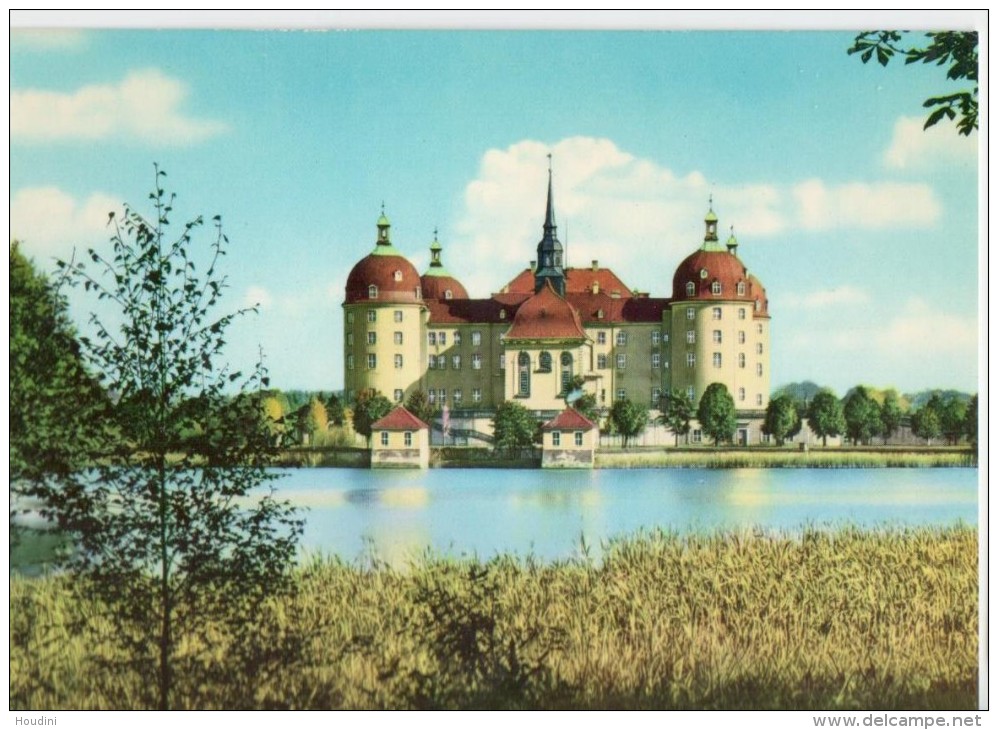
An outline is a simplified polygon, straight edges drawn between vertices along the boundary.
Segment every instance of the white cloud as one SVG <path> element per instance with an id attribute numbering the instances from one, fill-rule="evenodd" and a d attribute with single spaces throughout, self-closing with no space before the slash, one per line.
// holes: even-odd
<path id="1" fill-rule="evenodd" d="M 882 162 L 888 168 L 902 170 L 925 170 L 930 168 L 957 165 L 970 165 L 976 162 L 978 154 L 978 137 L 976 133 L 969 136 L 958 134 L 953 124 L 943 120 L 927 130 L 923 129 L 924 118 L 900 117 L 895 124 L 890 144 L 883 154 Z"/>
<path id="2" fill-rule="evenodd" d="M 941 217 L 942 209 L 932 188 L 926 184 L 885 182 L 867 183 L 851 183 L 829 186 L 819 179 L 811 179 L 794 186 L 792 193 L 797 205 L 796 225 L 805 230 L 811 231 L 841 228 L 882 229 L 894 227 L 924 226 L 934 224 Z"/>
<path id="3" fill-rule="evenodd" d="M 821 309 L 833 307 L 867 304 L 870 300 L 868 293 L 854 286 L 846 284 L 827 289 L 816 290 L 802 294 L 788 294 L 782 298 L 781 305 L 788 308 Z"/>
<path id="4" fill-rule="evenodd" d="M 187 86 L 179 80 L 167 76 L 156 68 L 131 72 L 118 84 L 89 85 L 68 93 L 38 89 L 12 90 L 10 96 L 10 133 L 12 141 L 36 142 L 117 138 L 130 138 L 155 143 L 181 145 L 193 143 L 222 132 L 227 127 L 219 121 L 192 118 L 185 115 L 181 108 L 188 95 Z"/>
<path id="5" fill-rule="evenodd" d="M 267 289 L 261 286 L 254 285 L 249 287 L 246 292 L 244 298 L 244 306 L 251 307 L 259 306 L 260 309 L 269 309 L 273 304 L 273 297 Z"/>
<path id="6" fill-rule="evenodd" d="M 934 307 L 924 300 L 916 298 L 908 301 L 903 312 L 889 321 L 878 339 L 877 344 L 882 351 L 889 353 L 905 353 L 915 356 L 939 359 L 950 362 L 971 357 L 976 362 L 978 331 L 976 319 L 971 317 L 963 317 L 940 310 L 938 306 Z"/>
<path id="7" fill-rule="evenodd" d="M 110 211 L 120 212 L 120 202 L 110 195 L 98 192 L 81 201 L 57 187 L 35 187 L 18 190 L 10 200 L 10 238 L 22 241 L 23 249 L 28 255 L 40 258 L 55 256 L 68 257 L 73 247 L 86 248 L 108 238 L 109 232 L 107 226 Z"/>

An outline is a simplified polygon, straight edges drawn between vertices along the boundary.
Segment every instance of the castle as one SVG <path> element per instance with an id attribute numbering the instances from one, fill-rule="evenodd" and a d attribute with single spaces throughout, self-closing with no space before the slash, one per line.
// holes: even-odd
<path id="1" fill-rule="evenodd" d="M 723 382 L 734 399 L 739 418 L 738 443 L 758 442 L 760 413 L 767 406 L 770 389 L 770 318 L 765 288 L 743 265 L 733 233 L 724 245 L 719 242 L 717 215 L 708 210 L 703 243 L 680 263 L 673 276 L 671 297 L 654 297 L 632 291 L 615 273 L 595 260 L 586 268 L 566 268 L 556 226 L 551 173 L 549 168 L 546 212 L 535 261 L 497 292 L 484 299 L 473 299 L 443 264 L 439 240 L 432 241 L 430 266 L 422 276 L 392 243 L 390 222 L 382 211 L 374 250 L 355 265 L 346 280 L 344 311 L 345 394 L 350 402 L 362 389 L 375 389 L 400 404 L 417 389 L 426 392 L 435 406 L 446 408 L 452 425 L 486 418 L 505 400 L 515 400 L 545 420 L 565 408 L 566 391 L 579 380 L 603 408 L 624 397 L 657 409 L 661 395 L 678 388 L 696 402 L 710 383 Z"/>

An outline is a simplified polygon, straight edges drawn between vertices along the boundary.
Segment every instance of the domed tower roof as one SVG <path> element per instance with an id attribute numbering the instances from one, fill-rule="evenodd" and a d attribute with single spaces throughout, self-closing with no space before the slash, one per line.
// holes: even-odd
<path id="1" fill-rule="evenodd" d="M 758 278 L 750 274 L 748 278 L 750 295 L 754 302 L 754 316 L 769 318 L 768 307 L 768 298 L 766 291 L 761 282 Z"/>
<path id="2" fill-rule="evenodd" d="M 717 217 L 711 209 L 705 217 L 705 237 L 702 247 L 684 259 L 676 269 L 673 279 L 673 300 L 736 300 L 751 301 L 756 298 L 753 289 L 759 292 L 764 291 L 760 282 L 749 275 L 747 269 L 736 254 L 738 244 L 733 232 L 726 245 L 727 250 L 720 244 L 717 235 Z"/>
<path id="3" fill-rule="evenodd" d="M 585 340 L 586 336 L 577 310 L 554 290 L 552 282 L 546 281 L 541 291 L 527 299 L 518 309 L 512 325 L 506 334 L 506 340 L 540 340 L 544 339 L 575 340 Z"/>
<path id="4" fill-rule="evenodd" d="M 430 266 L 420 279 L 424 299 L 467 299 L 468 295 L 464 286 L 447 271 L 440 258 L 442 247 L 437 238 L 437 231 L 434 230 L 434 239 L 430 246 L 431 256 Z"/>
<path id="5" fill-rule="evenodd" d="M 420 278 L 414 266 L 391 244 L 390 233 L 390 223 L 383 210 L 377 223 L 378 235 L 375 249 L 353 267 L 347 279 L 345 303 L 350 304 L 361 302 L 421 302 L 422 298 Z"/>

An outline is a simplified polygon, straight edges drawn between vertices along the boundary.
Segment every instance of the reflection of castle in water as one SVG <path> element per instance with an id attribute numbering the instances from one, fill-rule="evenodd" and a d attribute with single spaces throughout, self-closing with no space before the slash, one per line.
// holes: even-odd
<path id="1" fill-rule="evenodd" d="M 542 238 L 536 247 L 537 259 L 489 298 L 473 299 L 442 263 L 442 247 L 436 237 L 430 246 L 431 263 L 422 277 L 391 241 L 391 224 L 384 214 L 378 219 L 375 249 L 354 266 L 347 279 L 344 304 L 345 393 L 351 401 L 361 389 L 376 389 L 399 403 L 419 389 L 436 405 L 448 407 L 455 431 L 490 430 L 489 416 L 502 401 L 515 400 L 545 419 L 564 409 L 566 392 L 577 382 L 604 407 L 623 397 L 656 408 L 662 394 L 678 388 L 696 402 L 710 383 L 724 383 L 733 397 L 740 416 L 739 442 L 758 441 L 758 417 L 769 401 L 770 318 L 765 288 L 743 265 L 733 233 L 723 245 L 718 239 L 718 219 L 711 208 L 706 215 L 704 242 L 672 272 L 672 297 L 655 297 L 632 290 L 614 272 L 594 260 L 589 268 L 565 267 L 563 247 L 558 238 L 550 170 Z"/>

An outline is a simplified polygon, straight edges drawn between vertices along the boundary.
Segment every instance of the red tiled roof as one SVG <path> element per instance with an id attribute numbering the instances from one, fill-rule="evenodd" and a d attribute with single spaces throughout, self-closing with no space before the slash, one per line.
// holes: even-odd
<path id="1" fill-rule="evenodd" d="M 671 301 L 663 298 L 638 297 L 618 298 L 608 296 L 601 291 L 599 294 L 583 293 L 571 293 L 566 296 L 567 301 L 578 311 L 581 319 L 586 325 L 597 326 L 601 324 L 622 323 L 652 323 L 661 321 L 663 312 Z"/>
<path id="2" fill-rule="evenodd" d="M 550 421 L 542 425 L 542 430 L 547 431 L 560 430 L 583 431 L 587 431 L 596 427 L 594 423 L 572 407 L 568 407 L 554 418 Z"/>
<path id="3" fill-rule="evenodd" d="M 582 327 L 578 312 L 564 299 L 559 296 L 549 282 L 542 290 L 528 299 L 518 308 L 511 328 L 506 334 L 506 339 L 585 339 L 586 335 Z"/>
<path id="4" fill-rule="evenodd" d="M 527 296 L 518 295 L 520 301 L 502 301 L 495 299 L 454 299 L 450 300 L 442 299 L 426 301 L 426 305 L 429 311 L 429 324 L 433 325 L 454 324 L 477 324 L 499 323 L 512 321 L 518 306 Z M 501 315 L 504 310 L 506 314 L 504 319 Z"/>
<path id="5" fill-rule="evenodd" d="M 757 297 L 751 294 L 750 278 L 744 264 L 733 254 L 726 251 L 714 251 L 699 249 L 689 256 L 677 267 L 673 280 L 673 301 L 697 299 L 718 299 L 752 301 Z M 712 294 L 712 286 L 715 281 L 720 282 L 722 289 L 721 294 L 717 295 Z M 737 286 L 740 281 L 746 284 L 745 294 L 738 295 Z M 694 282 L 694 293 L 691 297 L 686 292 L 688 282 Z M 701 273 L 706 270 L 706 277 Z"/>
<path id="6" fill-rule="evenodd" d="M 566 294 L 588 292 L 592 292 L 593 284 L 598 284 L 599 292 L 610 295 L 615 294 L 621 297 L 632 297 L 631 289 L 620 280 L 612 270 L 598 267 L 595 271 L 591 268 L 569 268 L 564 270 L 566 275 Z M 525 269 L 504 287 L 505 291 L 512 293 L 533 293 L 535 285 L 534 273 L 529 269 Z"/>
<path id="7" fill-rule="evenodd" d="M 749 287 L 748 289 L 750 297 L 754 300 L 759 301 L 759 308 L 754 313 L 754 317 L 761 318 L 769 318 L 768 307 L 768 300 L 765 289 L 762 285 L 758 278 L 750 274 L 748 277 Z"/>
<path id="8" fill-rule="evenodd" d="M 466 289 L 458 280 L 451 276 L 439 276 L 424 274 L 421 278 L 422 294 L 424 299 L 446 299 L 446 291 L 451 290 L 451 299 L 467 299 L 468 295 Z"/>
<path id="9" fill-rule="evenodd" d="M 347 279 L 345 303 L 349 304 L 361 301 L 384 302 L 417 302 L 421 300 L 415 295 L 420 286 L 420 278 L 414 266 L 404 257 L 400 255 L 372 254 L 360 260 L 352 269 Z M 372 284 L 378 287 L 376 299 L 369 298 L 369 288 Z"/>
<path id="10" fill-rule="evenodd" d="M 397 431 L 411 431 L 425 429 L 429 429 L 428 425 L 419 419 L 404 407 L 400 405 L 395 408 L 388 414 L 371 425 L 372 431 L 376 430 Z"/>

